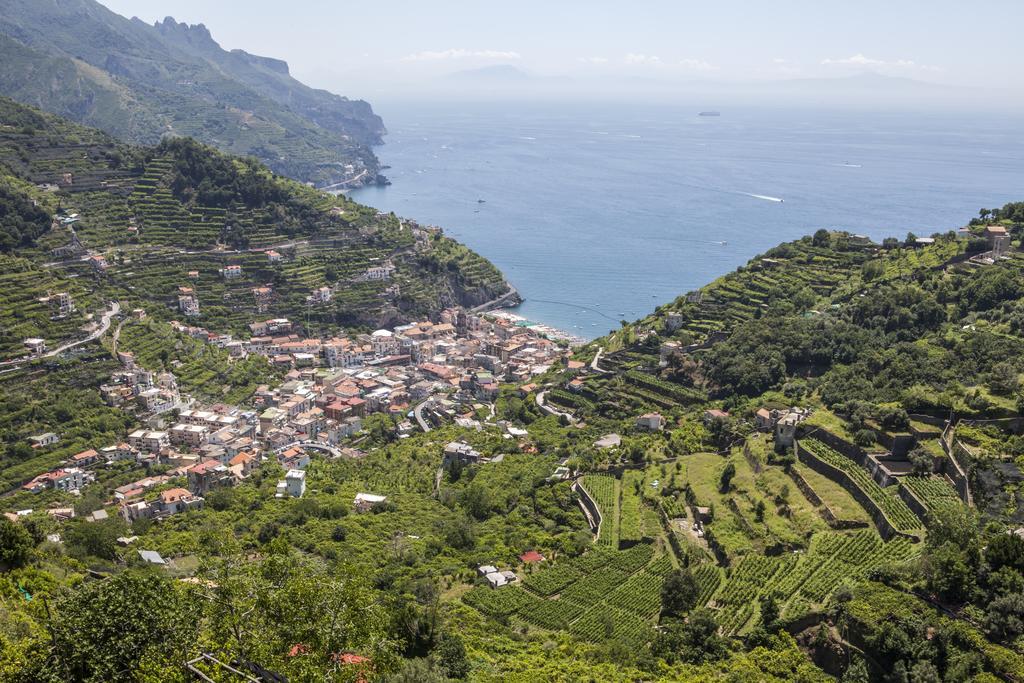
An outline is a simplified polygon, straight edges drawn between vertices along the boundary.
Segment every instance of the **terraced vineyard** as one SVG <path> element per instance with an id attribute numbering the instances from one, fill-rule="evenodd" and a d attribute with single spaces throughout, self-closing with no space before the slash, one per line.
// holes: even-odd
<path id="1" fill-rule="evenodd" d="M 620 543 L 634 543 L 642 539 L 644 535 L 642 525 L 642 502 L 640 488 L 643 484 L 643 471 L 627 470 L 623 475 L 621 483 L 621 503 L 619 533 Z"/>
<path id="2" fill-rule="evenodd" d="M 930 511 L 935 511 L 957 507 L 962 504 L 960 499 L 952 484 L 945 477 L 937 476 L 906 476 L 901 479 L 901 484 L 913 493 L 925 506 Z"/>
<path id="3" fill-rule="evenodd" d="M 825 444 L 814 439 L 802 439 L 799 446 L 806 450 L 822 461 L 842 471 L 873 501 L 879 506 L 896 529 L 909 532 L 920 529 L 922 523 L 895 491 L 879 486 L 865 469 L 852 460 L 844 456 Z"/>
<path id="4" fill-rule="evenodd" d="M 94 312 L 104 307 L 104 301 L 87 282 L 77 278 L 63 278 L 57 273 L 35 267 L 28 260 L 12 257 L 0 256 L 0 292 L 4 293 L 0 308 L 0 360 L 8 360 L 25 354 L 23 340 L 30 337 L 44 338 L 51 349 L 61 342 L 84 338 L 87 333 L 79 329 L 87 322 L 85 316 L 87 312 Z M 77 310 L 62 319 L 54 319 L 57 312 L 49 303 L 39 300 L 57 292 L 67 292 L 72 296 Z"/>
<path id="5" fill-rule="evenodd" d="M 776 596 L 786 617 L 796 617 L 813 609 L 825 606 L 834 592 L 842 586 L 864 577 L 868 571 L 885 564 L 910 560 L 920 552 L 920 546 L 903 537 L 885 543 L 872 531 L 862 530 L 847 534 L 821 532 L 815 535 L 807 552 L 776 557 L 750 556 L 744 558 L 728 572 L 728 576 L 710 600 L 710 606 L 720 611 L 720 623 L 728 633 L 741 633 L 755 623 L 756 605 L 761 596 L 772 594 Z M 714 576 L 720 571 L 712 565 L 702 565 L 694 572 L 701 587 L 701 602 L 707 600 L 707 584 L 717 585 Z"/>
<path id="6" fill-rule="evenodd" d="M 192 338 L 181 335 L 165 324 L 151 321 L 126 325 L 122 330 L 119 349 L 134 352 L 137 363 L 151 370 L 172 369 L 182 390 L 199 396 L 238 404 L 248 399 L 259 385 L 274 382 L 281 376 L 281 372 L 273 368 L 264 358 L 257 356 L 232 360 L 226 351 Z M 165 353 L 168 363 L 164 369 Z"/>
<path id="7" fill-rule="evenodd" d="M 651 635 L 655 617 L 659 611 L 661 585 L 673 566 L 665 553 L 656 555 L 652 544 L 640 543 L 622 552 L 598 545 L 583 556 L 546 567 L 526 578 L 520 586 L 510 586 L 494 590 L 483 586 L 472 589 L 463 596 L 463 601 L 486 615 L 499 618 L 514 617 L 529 625 L 548 630 L 566 630 L 582 639 L 600 642 L 610 637 L 639 645 Z"/>
<path id="8" fill-rule="evenodd" d="M 619 481 L 613 477 L 606 475 L 587 475 L 581 479 L 582 486 L 588 492 L 600 511 L 601 519 L 599 534 L 597 541 L 600 545 L 617 547 L 619 540 L 619 509 L 618 505 L 619 493 Z"/>

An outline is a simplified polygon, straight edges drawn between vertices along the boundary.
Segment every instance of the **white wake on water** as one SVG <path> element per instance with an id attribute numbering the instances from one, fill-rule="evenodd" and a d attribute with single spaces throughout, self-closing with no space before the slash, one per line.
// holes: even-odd
<path id="1" fill-rule="evenodd" d="M 768 201 L 780 203 L 784 202 L 784 199 L 781 198 L 764 195 L 748 193 L 740 193 L 747 196 Z"/>

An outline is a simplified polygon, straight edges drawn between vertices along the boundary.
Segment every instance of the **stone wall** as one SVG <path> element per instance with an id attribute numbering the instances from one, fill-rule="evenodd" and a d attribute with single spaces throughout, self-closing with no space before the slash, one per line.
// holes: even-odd
<path id="1" fill-rule="evenodd" d="M 916 542 L 920 540 L 917 536 L 898 531 L 887 518 L 881 508 L 844 472 L 821 460 L 797 442 L 795 446 L 796 454 L 799 460 L 816 471 L 839 483 L 846 490 L 867 510 L 883 539 L 888 540 L 900 536 L 906 537 Z M 814 437 L 819 437 L 817 432 Z"/>

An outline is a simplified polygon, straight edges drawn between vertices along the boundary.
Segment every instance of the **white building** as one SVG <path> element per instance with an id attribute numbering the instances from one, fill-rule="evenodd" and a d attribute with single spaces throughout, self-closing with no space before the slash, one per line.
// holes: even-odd
<path id="1" fill-rule="evenodd" d="M 354 500 L 354 507 L 357 512 L 365 512 L 370 510 L 375 504 L 386 502 L 386 496 L 367 493 L 357 493 Z"/>
<path id="2" fill-rule="evenodd" d="M 306 475 L 305 471 L 297 469 L 292 469 L 287 472 L 285 479 L 278 483 L 276 489 L 276 497 L 281 498 L 289 497 L 296 498 L 300 498 L 304 495 L 306 488 Z"/>

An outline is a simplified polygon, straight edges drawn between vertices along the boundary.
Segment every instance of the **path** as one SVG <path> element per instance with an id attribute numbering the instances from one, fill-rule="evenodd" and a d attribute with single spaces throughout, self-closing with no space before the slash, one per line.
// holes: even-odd
<path id="1" fill-rule="evenodd" d="M 593 359 L 590 366 L 592 371 L 599 374 L 603 374 L 607 372 L 599 367 L 599 362 L 604 350 L 603 346 L 598 348 L 598 350 Z"/>

